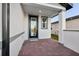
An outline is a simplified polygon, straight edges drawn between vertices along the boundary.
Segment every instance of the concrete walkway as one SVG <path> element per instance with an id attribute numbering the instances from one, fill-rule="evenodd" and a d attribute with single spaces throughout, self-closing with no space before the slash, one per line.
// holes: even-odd
<path id="1" fill-rule="evenodd" d="M 79 56 L 79 54 L 65 47 L 61 44 L 59 44 L 59 43 L 54 41 L 50 39 L 42 39 L 41 41 L 41 39 L 37 41 L 25 41 L 19 53 L 19 56 Z"/>

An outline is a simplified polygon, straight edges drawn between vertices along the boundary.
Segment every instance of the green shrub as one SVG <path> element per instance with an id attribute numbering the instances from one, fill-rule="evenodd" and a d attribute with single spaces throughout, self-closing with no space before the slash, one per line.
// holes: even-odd
<path id="1" fill-rule="evenodd" d="M 55 34 L 51 34 L 51 38 L 58 41 L 58 35 Z"/>

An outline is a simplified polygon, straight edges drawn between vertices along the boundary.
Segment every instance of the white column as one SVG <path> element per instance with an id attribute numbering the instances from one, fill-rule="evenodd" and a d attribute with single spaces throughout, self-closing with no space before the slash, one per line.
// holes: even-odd
<path id="1" fill-rule="evenodd" d="M 65 10 L 62 10 L 59 14 L 59 42 L 63 44 L 64 43 L 63 39 L 64 41 L 63 37 L 64 35 L 63 34 L 63 30 L 67 29 L 66 28 L 66 24 L 65 15 Z"/>
<path id="2" fill-rule="evenodd" d="M 41 39 L 40 35 L 41 33 L 41 15 L 39 13 L 38 18 L 38 39 Z"/>

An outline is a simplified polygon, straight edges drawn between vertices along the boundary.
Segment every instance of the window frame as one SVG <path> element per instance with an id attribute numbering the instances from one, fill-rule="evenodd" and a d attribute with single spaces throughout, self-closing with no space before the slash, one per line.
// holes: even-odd
<path id="1" fill-rule="evenodd" d="M 41 16 L 41 29 L 48 29 L 48 17 L 46 16 Z M 45 22 L 42 20 L 46 19 Z M 44 27 L 43 28 L 43 26 L 44 26 Z"/>

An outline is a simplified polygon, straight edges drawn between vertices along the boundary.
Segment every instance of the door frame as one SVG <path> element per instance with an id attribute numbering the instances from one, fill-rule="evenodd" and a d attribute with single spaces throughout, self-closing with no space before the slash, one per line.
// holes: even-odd
<path id="1" fill-rule="evenodd" d="M 38 38 L 38 16 L 36 15 L 30 15 L 28 16 L 29 18 L 28 17 L 29 23 L 29 27 L 28 25 L 29 29 L 29 38 Z M 30 18 L 32 17 L 36 17 L 37 19 L 36 23 L 37 21 L 37 35 L 35 36 L 31 36 L 30 30 L 31 22 L 30 23 L 31 19 Z"/>

